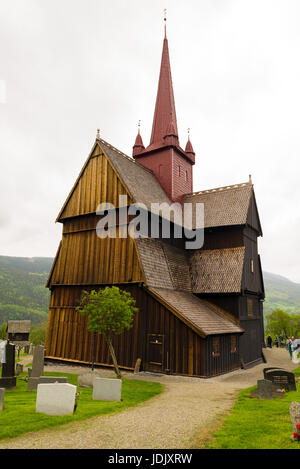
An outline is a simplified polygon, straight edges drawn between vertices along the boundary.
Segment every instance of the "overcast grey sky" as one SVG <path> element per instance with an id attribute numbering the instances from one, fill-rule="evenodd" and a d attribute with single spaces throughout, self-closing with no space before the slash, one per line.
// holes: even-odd
<path id="1" fill-rule="evenodd" d="M 264 235 L 259 244 L 264 269 L 300 282 L 300 251 L 298 247 L 300 230 L 299 202 L 300 118 L 300 0 L 112 0 L 108 2 L 103 0 L 0 0 L 0 255 L 21 256 L 54 256 L 61 237 L 61 225 L 54 222 L 94 142 L 97 128 L 101 128 L 101 137 L 130 156 L 137 131 L 137 123 L 141 118 L 141 132 L 145 146 L 149 143 L 157 86 L 163 38 L 163 9 L 167 8 L 167 27 L 179 133 L 181 146 L 185 146 L 188 126 L 191 130 L 191 139 L 196 155 L 194 170 L 194 191 L 243 182 L 252 174 Z"/>

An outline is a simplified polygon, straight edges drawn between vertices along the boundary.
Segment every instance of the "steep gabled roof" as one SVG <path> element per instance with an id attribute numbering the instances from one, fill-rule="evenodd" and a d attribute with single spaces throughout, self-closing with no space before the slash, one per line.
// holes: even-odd
<path id="1" fill-rule="evenodd" d="M 193 292 L 198 294 L 215 293 L 240 293 L 242 288 L 242 284 L 245 250 L 244 246 L 243 247 L 230 248 L 211 250 L 202 250 L 194 252 L 191 256 L 190 261 L 192 285 Z"/>
<path id="2" fill-rule="evenodd" d="M 7 323 L 7 332 L 10 333 L 29 333 L 30 331 L 31 325 L 31 321 L 29 320 L 9 320 Z"/>
<path id="3" fill-rule="evenodd" d="M 202 191 L 190 194 L 184 195 L 182 202 L 195 204 L 200 203 L 204 203 L 204 224 L 205 228 L 239 225 L 246 225 L 251 201 L 254 195 L 253 186 L 251 182 Z M 193 223 L 193 227 L 196 226 L 194 218 Z"/>
<path id="4" fill-rule="evenodd" d="M 152 172 L 152 171 L 139 164 L 137 161 L 121 152 L 100 138 L 99 144 L 112 163 L 132 195 L 135 202 L 145 204 L 148 209 L 150 210 L 151 203 L 161 203 L 165 202 L 171 204 L 170 200 L 162 188 L 160 184 Z"/>
<path id="5" fill-rule="evenodd" d="M 187 253 L 158 239 L 145 238 L 141 238 L 136 240 L 139 256 L 144 273 L 148 290 L 154 294 L 160 302 L 170 309 L 179 317 L 197 331 L 200 335 L 204 337 L 211 334 L 236 333 L 242 333 L 243 331 L 239 326 L 234 318 L 231 314 L 204 300 L 197 297 L 192 291 L 192 283 L 190 273 L 190 261 Z M 199 270 L 199 276 L 208 274 Z"/>
<path id="6" fill-rule="evenodd" d="M 183 291 L 191 291 L 191 282 L 189 270 L 188 256 L 184 251 L 161 241 L 157 239 L 147 238 L 140 238 L 136 240 L 140 259 L 144 272 L 147 284 L 150 287 L 172 289 Z"/>
<path id="7" fill-rule="evenodd" d="M 199 334 L 203 337 L 210 335 L 243 333 L 244 331 L 236 322 L 233 317 L 230 320 L 228 313 L 222 313 L 221 309 L 217 308 L 212 304 L 195 296 L 192 293 L 167 289 L 157 288 L 150 288 L 149 290 L 164 304 L 176 314 L 191 325 L 197 330 Z"/>
<path id="8" fill-rule="evenodd" d="M 166 203 L 170 206 L 171 202 L 152 172 L 105 141 L 99 138 L 96 141 L 77 179 L 64 204 L 56 220 L 61 221 L 65 218 L 72 216 L 82 215 L 88 213 L 95 213 L 99 204 L 110 200 L 101 200 L 101 195 L 98 189 L 100 179 L 103 174 L 97 174 L 101 169 L 101 159 L 106 158 L 109 162 L 110 169 L 114 174 L 114 178 L 119 180 L 119 182 L 124 188 L 123 192 L 127 193 L 132 202 L 144 204 L 149 211 L 152 203 Z M 89 208 L 87 213 L 83 208 L 79 209 L 85 196 L 84 187 L 88 185 L 94 196 L 89 198 Z M 72 204 L 72 198 L 76 196 L 77 198 L 74 204 L 75 209 L 67 210 Z M 87 181 L 80 186 L 86 175 Z M 91 199 L 95 200 L 92 205 Z M 95 160 L 97 164 L 92 165 Z M 108 193 L 108 185 L 106 191 Z M 106 181 L 107 186 L 109 181 Z"/>

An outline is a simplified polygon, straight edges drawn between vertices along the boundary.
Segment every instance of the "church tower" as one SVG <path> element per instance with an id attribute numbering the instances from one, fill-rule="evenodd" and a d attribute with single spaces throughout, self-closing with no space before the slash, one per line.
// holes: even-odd
<path id="1" fill-rule="evenodd" d="M 133 156 L 137 162 L 144 166 L 152 171 L 170 199 L 175 202 L 181 202 L 182 197 L 186 194 L 193 192 L 193 166 L 195 162 L 195 154 L 189 137 L 184 151 L 180 146 L 178 134 L 175 103 L 172 80 L 167 36 L 165 24 L 165 35 L 164 37 L 160 73 L 152 129 L 151 137 L 149 145 L 145 148 L 143 144 L 139 129 L 133 149 Z"/>

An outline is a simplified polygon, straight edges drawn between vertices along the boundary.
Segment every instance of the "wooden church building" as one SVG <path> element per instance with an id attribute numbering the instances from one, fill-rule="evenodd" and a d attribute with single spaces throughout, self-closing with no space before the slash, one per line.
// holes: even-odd
<path id="1" fill-rule="evenodd" d="M 133 371 L 137 358 L 141 359 L 141 370 L 201 377 L 209 377 L 262 362 L 263 326 L 263 308 L 264 290 L 261 265 L 257 247 L 257 239 L 262 233 L 252 181 L 193 193 L 193 166 L 195 162 L 195 154 L 189 137 L 184 150 L 179 142 L 167 38 L 165 32 L 159 81 L 150 144 L 145 148 L 139 129 L 133 149 L 132 157 L 126 155 L 102 139 L 99 134 L 82 169 L 57 218 L 62 225 L 62 238 L 50 273 L 47 285 L 51 292 L 46 342 L 46 359 L 90 364 L 94 355 L 96 365 L 112 366 L 109 351 L 102 337 L 87 331 L 87 319 L 75 311 L 84 290 L 116 285 L 134 295 L 138 309 L 132 329 L 114 338 L 115 351 L 120 368 Z M 119 195 L 127 196 L 128 205 L 142 202 L 150 215 L 152 203 L 204 204 L 204 245 L 198 249 L 186 249 L 185 239 L 175 238 L 173 229 L 169 237 L 124 237 L 127 226 L 120 218 Z M 110 203 L 117 208 L 116 237 L 99 238 L 95 228 L 101 216 L 96 213 L 100 203 Z"/>

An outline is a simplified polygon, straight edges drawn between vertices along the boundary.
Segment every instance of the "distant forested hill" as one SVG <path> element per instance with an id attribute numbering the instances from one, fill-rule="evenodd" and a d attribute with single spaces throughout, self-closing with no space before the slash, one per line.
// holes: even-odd
<path id="1" fill-rule="evenodd" d="M 33 324 L 37 324 L 44 319 L 47 319 L 50 294 L 49 290 L 45 286 L 52 264 L 54 258 L 48 258 L 36 257 L 32 258 L 0 256 L 0 324 L 10 319 L 30 319 Z M 292 282 L 286 278 L 272 273 L 264 272 L 264 278 L 266 294 L 266 299 L 264 303 L 264 313 L 267 314 L 276 308 L 282 309 L 290 314 L 300 314 L 300 284 Z"/>
<path id="2" fill-rule="evenodd" d="M 264 304 L 264 313 L 266 314 L 270 313 L 274 309 L 279 308 L 285 311 L 290 314 L 300 314 L 300 284 L 291 281 L 284 277 L 272 273 L 264 272 L 263 274 L 264 278 L 266 297 Z"/>
<path id="3" fill-rule="evenodd" d="M 46 258 L 38 257 L 34 258 L 12 257 L 0 256 L 0 324 L 8 320 L 17 319 L 30 319 L 34 325 L 47 318 L 50 294 L 48 289 L 45 286 L 52 264 L 54 258 Z"/>

